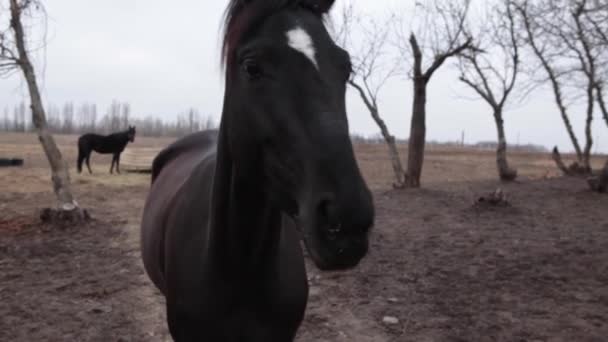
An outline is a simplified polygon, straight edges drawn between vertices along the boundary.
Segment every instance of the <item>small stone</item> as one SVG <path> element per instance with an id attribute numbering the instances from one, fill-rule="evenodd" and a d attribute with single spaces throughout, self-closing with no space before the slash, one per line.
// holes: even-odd
<path id="1" fill-rule="evenodd" d="M 399 323 L 399 319 L 395 317 L 389 316 L 385 316 L 382 321 L 383 321 L 383 323 L 390 325 L 394 325 Z"/>
<path id="2" fill-rule="evenodd" d="M 112 312 L 112 308 L 108 306 L 98 305 L 100 306 L 95 307 L 90 310 L 91 313 L 98 314 L 104 314 L 110 313 Z"/>

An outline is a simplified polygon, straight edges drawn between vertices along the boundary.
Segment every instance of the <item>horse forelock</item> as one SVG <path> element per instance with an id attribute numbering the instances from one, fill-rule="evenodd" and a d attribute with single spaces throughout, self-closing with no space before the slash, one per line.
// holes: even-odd
<path id="1" fill-rule="evenodd" d="M 271 15 L 288 7 L 299 6 L 306 8 L 319 15 L 324 15 L 334 1 L 327 0 L 251 0 L 247 1 L 243 0 L 231 0 L 225 12 L 224 25 L 224 29 L 221 58 L 222 64 L 228 71 L 235 64 L 235 52 L 236 48 L 247 33 L 253 30 L 266 18 Z"/>

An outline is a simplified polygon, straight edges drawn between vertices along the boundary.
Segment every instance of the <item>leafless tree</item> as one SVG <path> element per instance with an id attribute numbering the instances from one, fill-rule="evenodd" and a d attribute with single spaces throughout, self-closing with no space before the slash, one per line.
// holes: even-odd
<path id="1" fill-rule="evenodd" d="M 485 19 L 480 22 L 474 34 L 476 49 L 468 49 L 459 55 L 460 80 L 469 87 L 491 107 L 498 134 L 497 155 L 497 163 L 498 173 L 501 180 L 509 181 L 513 180 L 518 176 L 516 170 L 509 167 L 507 159 L 507 144 L 504 126 L 504 110 L 515 88 L 520 71 L 520 49 L 523 42 L 518 34 L 511 0 L 500 0 L 491 5 Z"/>
<path id="2" fill-rule="evenodd" d="M 5 107 L 4 109 L 4 113 L 3 130 L 6 131 L 10 131 L 11 129 L 10 124 L 9 111 L 8 107 Z"/>
<path id="3" fill-rule="evenodd" d="M 382 24 L 368 16 L 366 17 L 360 16 L 355 13 L 352 1 L 343 7 L 338 27 L 334 30 L 337 41 L 351 54 L 352 71 L 348 83 L 358 94 L 374 121 L 378 126 L 387 145 L 394 173 L 394 180 L 393 187 L 398 188 L 403 188 L 405 184 L 405 173 L 401 161 L 394 136 L 390 133 L 389 129 L 382 117 L 378 99 L 381 91 L 388 81 L 398 74 L 398 64 L 391 60 L 389 49 L 389 35 L 391 27 L 385 23 L 394 20 L 389 18 Z M 355 40 L 352 35 L 361 35 Z"/>
<path id="4" fill-rule="evenodd" d="M 131 105 L 127 102 L 126 102 L 122 104 L 122 113 L 120 121 L 120 128 L 118 129 L 124 129 L 128 127 L 130 123 L 131 109 Z"/>
<path id="5" fill-rule="evenodd" d="M 188 133 L 192 133 L 198 131 L 200 128 L 200 116 L 197 110 L 191 107 L 188 111 Z"/>
<path id="6" fill-rule="evenodd" d="M 14 107 L 13 114 L 13 130 L 17 132 L 25 132 L 26 130 L 26 118 L 25 120 L 26 112 L 26 106 L 24 102 L 20 102 L 17 106 Z"/>
<path id="7" fill-rule="evenodd" d="M 401 17 L 400 24 L 396 31 L 398 34 L 397 45 L 404 60 L 411 62 L 411 75 L 413 83 L 413 103 L 409 142 L 406 182 L 407 187 L 420 187 L 420 180 L 423 166 L 426 136 L 426 113 L 427 87 L 433 75 L 448 59 L 474 48 L 472 40 L 466 33 L 465 26 L 470 3 L 470 0 L 429 0 L 425 1 L 416 1 L 416 23 L 408 36 L 404 27 L 405 16 Z M 425 65 L 425 60 L 431 61 Z"/>
<path id="8" fill-rule="evenodd" d="M 591 173 L 590 159 L 593 142 L 592 125 L 596 101 L 606 118 L 606 106 L 604 98 L 604 83 L 602 59 L 606 57 L 606 47 L 602 40 L 600 26 L 596 26 L 590 14 L 600 2 L 583 0 L 542 0 L 538 1 L 518 0 L 515 8 L 526 34 L 528 44 L 545 72 L 554 94 L 555 100 L 577 155 L 577 163 L 567 169 L 572 173 Z M 585 99 L 585 145 L 581 146 L 571 124 L 568 101 L 575 101 Z M 558 151 L 554 148 L 554 158 L 561 158 Z"/>
<path id="9" fill-rule="evenodd" d="M 30 95 L 32 116 L 32 121 L 51 167 L 53 188 L 59 203 L 58 211 L 62 218 L 67 218 L 79 220 L 84 219 L 84 212 L 79 207 L 72 193 L 68 168 L 66 163 L 52 136 L 47 127 L 46 116 L 37 82 L 35 70 L 30 58 L 30 51 L 27 46 L 28 42 L 23 22 L 24 17 L 30 17 L 36 13 L 43 12 L 42 4 L 35 0 L 9 0 L 8 8 L 10 12 L 10 22 L 9 27 L 0 31 L 0 74 L 6 75 L 16 70 L 20 70 L 25 78 Z M 0 3 L 3 10 L 6 3 Z"/>
<path id="10" fill-rule="evenodd" d="M 62 133 L 69 134 L 73 133 L 74 131 L 74 106 L 72 102 L 68 102 L 64 104 L 63 111 L 63 118 Z"/>
<path id="11" fill-rule="evenodd" d="M 596 88 L 596 98 L 605 123 L 608 127 L 608 107 L 606 97 L 606 88 L 608 88 L 608 1 L 603 0 L 601 1 L 586 1 L 582 3 L 582 10 L 579 16 L 579 22 L 581 22 L 581 27 L 585 32 L 588 40 L 597 54 L 598 63 L 595 66 L 598 71 L 595 88 Z"/>
<path id="12" fill-rule="evenodd" d="M 211 116 L 202 117 L 197 109 L 191 108 L 175 116 L 177 120 L 164 120 L 150 116 L 140 119 L 131 115 L 131 107 L 128 102 L 120 102 L 115 100 L 109 105 L 106 115 L 97 123 L 97 108 L 96 104 L 86 103 L 75 105 L 69 101 L 60 106 L 49 103 L 46 107 L 47 128 L 50 133 L 71 134 L 81 134 L 94 132 L 101 133 L 110 133 L 125 129 L 130 125 L 137 126 L 138 135 L 147 136 L 166 136 L 179 137 L 203 129 L 212 129 L 217 126 Z M 27 108 L 24 102 L 13 107 L 13 116 L 9 115 L 9 108 L 5 107 L 5 114 L 4 121 L 0 121 L 0 130 L 18 132 L 22 132 L 27 125 L 25 118 Z"/>

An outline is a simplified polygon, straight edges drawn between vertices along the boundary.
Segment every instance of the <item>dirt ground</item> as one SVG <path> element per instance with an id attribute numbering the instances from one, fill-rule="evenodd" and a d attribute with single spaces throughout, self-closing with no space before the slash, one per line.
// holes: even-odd
<path id="1" fill-rule="evenodd" d="M 608 195 L 592 194 L 581 179 L 558 178 L 549 155 L 513 154 L 510 161 L 521 173 L 520 181 L 507 185 L 495 181 L 494 153 L 459 149 L 429 149 L 425 167 L 422 190 L 392 191 L 390 167 L 384 145 L 356 147 L 359 162 L 374 193 L 377 216 L 369 255 L 358 268 L 348 272 L 320 272 L 308 263 L 311 293 L 305 321 L 300 330 L 298 341 L 353 341 L 357 342 L 418 341 L 605 341 L 608 334 Z M 0 168 L 0 341 L 169 341 L 164 316 L 163 299 L 144 274 L 139 255 L 139 222 L 150 178 L 141 174 L 108 175 L 109 159 L 96 154 L 91 158 L 95 174 L 74 174 L 76 136 L 56 137 L 69 162 L 78 202 L 91 211 L 94 221 L 85 226 L 61 230 L 39 224 L 38 209 L 53 204 L 46 161 L 33 135 L 0 134 L 0 157 L 24 156 L 24 168 Z M 502 186 L 512 206 L 504 207 L 473 206 L 475 198 Z M 138 138 L 131 148 L 162 147 L 171 140 Z M 391 325 L 382 321 L 388 316 L 399 321 Z M 595 159 L 599 167 L 606 157 Z"/>

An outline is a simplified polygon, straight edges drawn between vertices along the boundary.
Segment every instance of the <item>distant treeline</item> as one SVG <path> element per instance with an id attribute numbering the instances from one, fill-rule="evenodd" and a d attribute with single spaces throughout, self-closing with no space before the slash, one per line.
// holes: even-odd
<path id="1" fill-rule="evenodd" d="M 137 135 L 156 137 L 164 136 L 179 137 L 196 131 L 218 127 L 210 116 L 201 116 L 197 109 L 192 108 L 177 114 L 175 120 L 165 120 L 152 116 L 141 118 L 132 116 L 130 103 L 114 101 L 106 110 L 103 116 L 98 115 L 97 105 L 86 103 L 75 106 L 71 101 L 60 107 L 52 104 L 47 106 L 47 120 L 49 128 L 53 133 L 66 134 L 81 134 L 91 132 L 105 134 L 122 130 L 131 125 L 137 126 Z M 11 109 L 4 107 L 4 114 L 0 119 L 0 131 L 21 132 L 27 132 L 32 131 L 30 107 L 23 102 Z M 457 141 L 450 142 L 427 141 L 428 147 L 455 147 L 459 146 L 487 150 L 495 150 L 498 142 L 486 141 L 467 145 Z M 351 134 L 352 142 L 385 144 L 385 140 L 381 135 L 365 136 L 358 134 Z M 509 149 L 525 152 L 549 152 L 545 146 L 528 144 L 526 145 L 512 145 Z M 395 139 L 397 144 L 408 144 L 408 139 Z"/>
<path id="2" fill-rule="evenodd" d="M 165 120 L 150 115 L 143 118 L 132 116 L 130 103 L 115 101 L 105 110 L 105 114 L 99 115 L 97 104 L 84 103 L 75 106 L 72 102 L 65 103 L 62 107 L 51 104 L 46 106 L 47 122 L 52 133 L 69 134 L 81 134 L 91 132 L 105 134 L 122 130 L 131 125 L 136 125 L 138 135 L 155 137 L 162 136 L 179 137 L 199 130 L 217 127 L 211 116 L 202 116 L 197 109 L 192 108 L 177 114 L 175 120 Z M 32 131 L 31 114 L 29 106 L 22 102 L 11 110 L 6 106 L 0 120 L 0 131 L 23 132 Z"/>
<path id="3" fill-rule="evenodd" d="M 465 147 L 471 149 L 494 151 L 498 148 L 498 143 L 493 141 L 483 141 L 471 144 L 465 143 L 461 141 L 442 141 L 444 142 L 430 140 L 426 142 L 427 147 L 431 148 L 452 147 Z M 545 146 L 533 144 L 519 144 L 517 145 L 509 145 L 509 149 L 512 151 L 535 153 L 547 153 L 550 151 Z M 364 136 L 359 134 L 350 135 L 354 143 L 386 144 L 385 139 L 379 134 L 371 136 Z M 406 145 L 409 143 L 409 139 L 403 139 L 395 138 L 395 143 L 402 145 Z"/>

